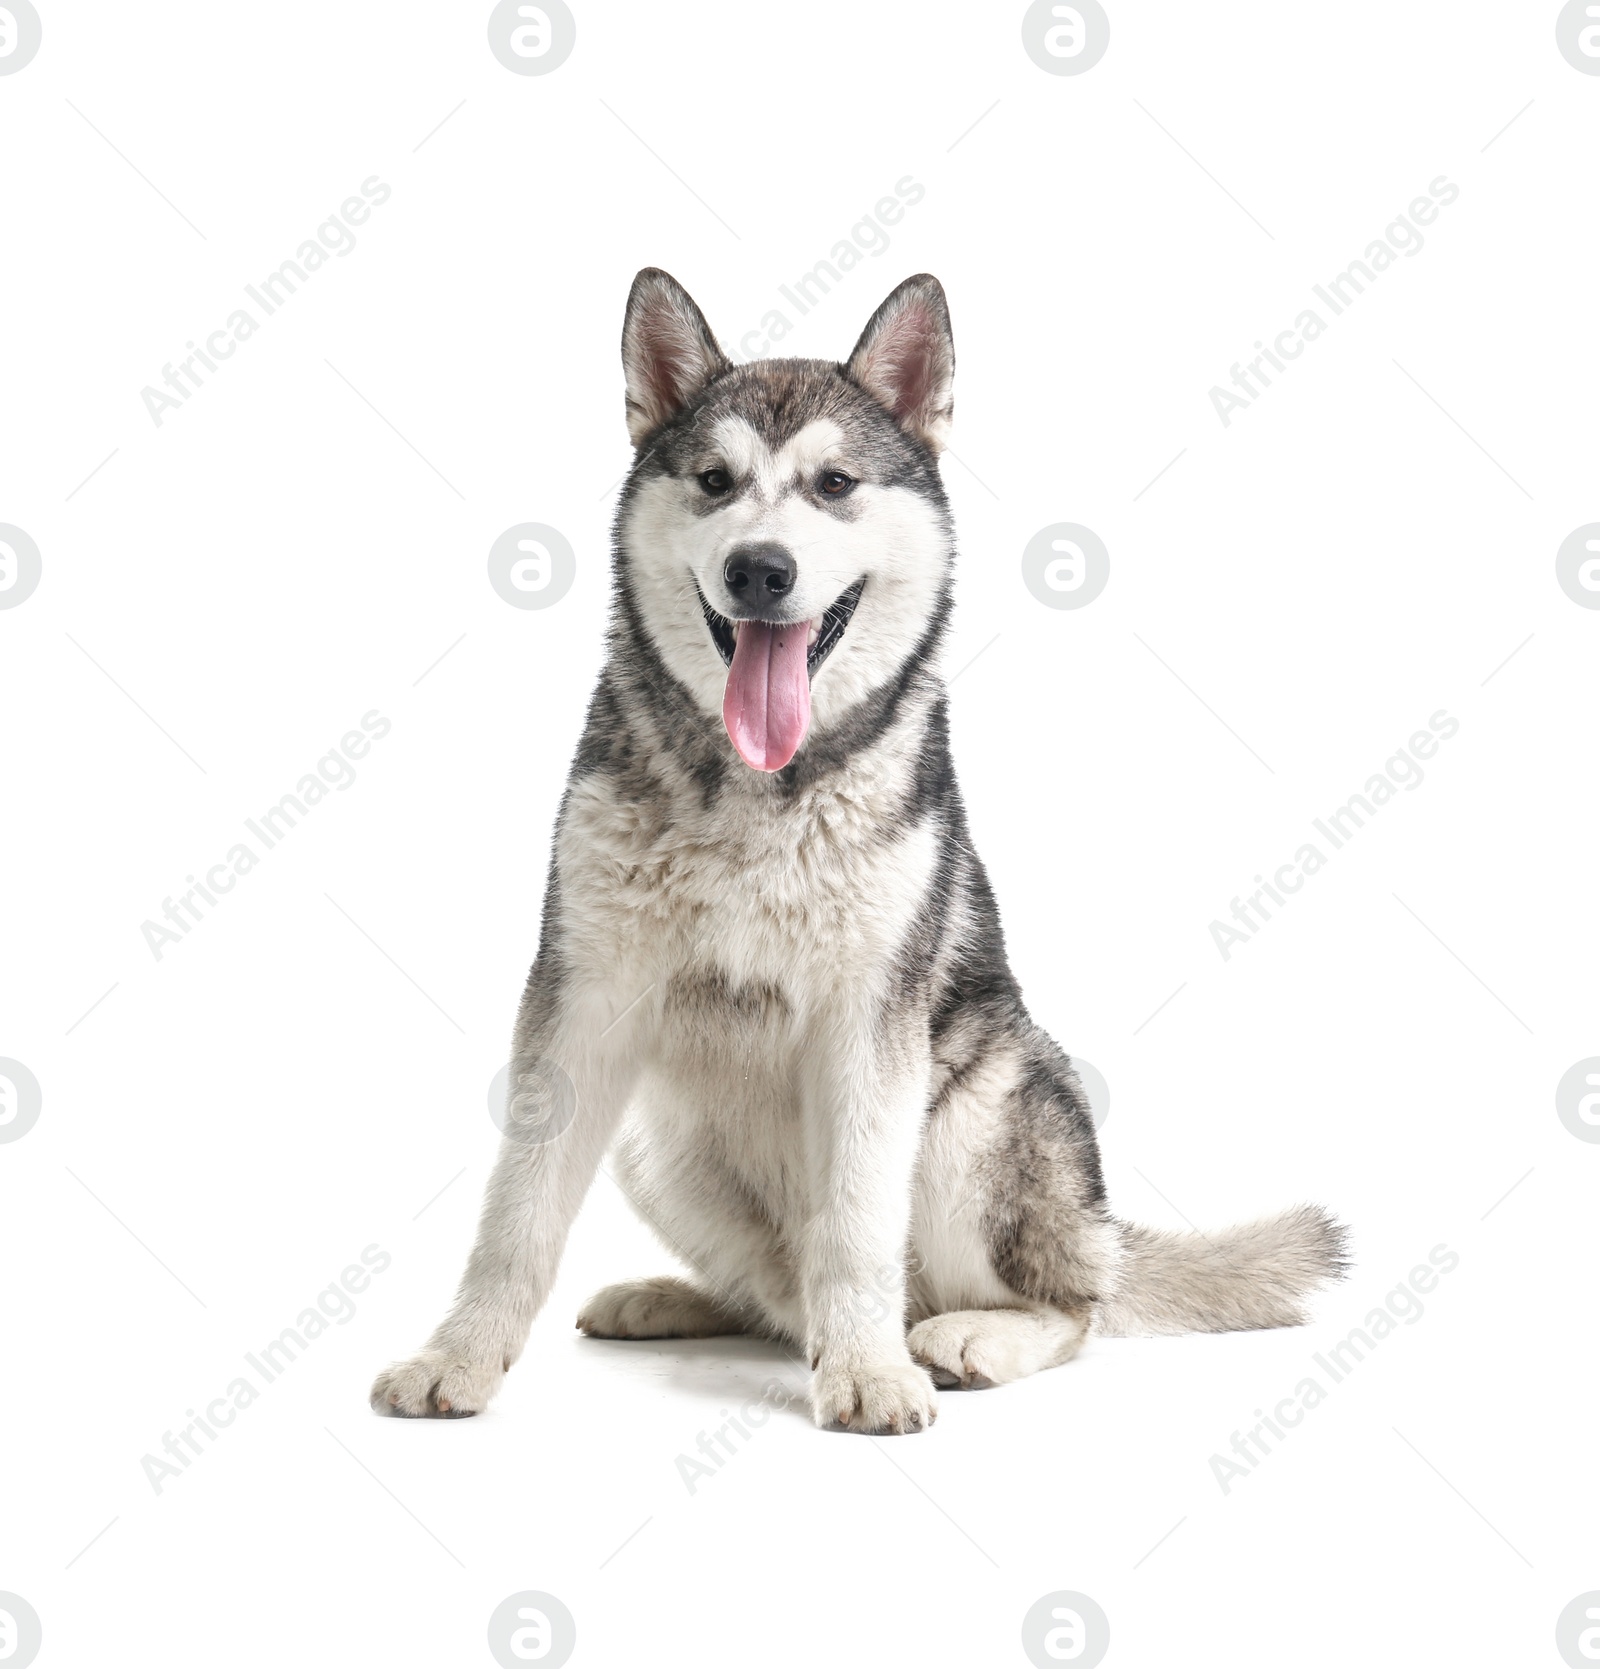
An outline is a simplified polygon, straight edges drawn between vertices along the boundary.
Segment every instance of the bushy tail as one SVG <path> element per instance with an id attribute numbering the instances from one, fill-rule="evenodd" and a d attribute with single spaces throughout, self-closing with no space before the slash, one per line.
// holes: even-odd
<path id="1" fill-rule="evenodd" d="M 1347 1270 L 1345 1228 L 1318 1206 L 1303 1205 L 1273 1216 L 1211 1234 L 1157 1230 L 1119 1223 L 1123 1251 L 1115 1284 L 1100 1306 L 1094 1330 L 1108 1336 L 1230 1331 L 1300 1325 L 1307 1319 L 1301 1300 L 1321 1284 L 1341 1278 Z"/>

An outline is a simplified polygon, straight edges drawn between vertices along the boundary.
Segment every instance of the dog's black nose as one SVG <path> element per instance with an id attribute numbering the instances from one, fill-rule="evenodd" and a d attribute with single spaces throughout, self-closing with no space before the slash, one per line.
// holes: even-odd
<path id="1" fill-rule="evenodd" d="M 797 566 L 790 552 L 774 541 L 738 546 L 732 551 L 725 566 L 724 580 L 734 598 L 760 605 L 761 600 L 781 597 L 789 592 L 796 582 Z"/>

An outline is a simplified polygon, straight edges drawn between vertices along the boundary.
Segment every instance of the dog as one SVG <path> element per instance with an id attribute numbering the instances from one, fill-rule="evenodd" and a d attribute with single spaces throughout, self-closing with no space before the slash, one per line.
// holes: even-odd
<path id="1" fill-rule="evenodd" d="M 939 658 L 951 609 L 953 523 L 937 466 L 951 423 L 954 350 L 944 289 L 931 275 L 908 277 L 872 315 L 846 364 L 790 358 L 731 364 L 691 296 L 665 271 L 644 269 L 631 287 L 622 337 L 627 427 L 636 452 L 616 514 L 608 653 L 559 811 L 537 951 L 515 1025 L 507 1124 L 456 1303 L 422 1350 L 379 1374 L 370 1397 L 379 1413 L 457 1417 L 482 1411 L 517 1358 L 552 1283 L 569 1229 L 602 1159 L 643 1219 L 694 1273 L 611 1285 L 590 1299 L 576 1325 L 592 1338 L 656 1339 L 762 1334 L 805 1354 L 815 1422 L 875 1434 L 920 1432 L 936 1419 L 936 1388 L 995 1386 L 1070 1360 L 1089 1335 L 1221 1331 L 1301 1324 L 1306 1294 L 1344 1271 L 1345 1230 L 1318 1206 L 1304 1206 L 1217 1234 L 1156 1232 L 1110 1212 L 1089 1105 L 1070 1059 L 1030 1017 L 1006 958 L 996 900 L 970 838 L 953 766 Z"/>

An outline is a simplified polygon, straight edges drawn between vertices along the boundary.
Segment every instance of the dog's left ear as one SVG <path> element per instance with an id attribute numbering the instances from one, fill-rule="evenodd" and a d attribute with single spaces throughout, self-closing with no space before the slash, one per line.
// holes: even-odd
<path id="1" fill-rule="evenodd" d="M 866 326 L 846 367 L 850 376 L 889 410 L 902 427 L 938 454 L 947 441 L 952 416 L 954 355 L 953 340 L 944 290 L 936 278 L 926 273 L 907 278 L 886 298 Z"/>
<path id="2" fill-rule="evenodd" d="M 651 431 L 686 405 L 707 380 L 731 366 L 696 303 L 673 277 L 661 269 L 645 268 L 637 274 L 627 304 L 622 345 L 626 384 L 626 416 L 630 438 L 637 447 Z"/>

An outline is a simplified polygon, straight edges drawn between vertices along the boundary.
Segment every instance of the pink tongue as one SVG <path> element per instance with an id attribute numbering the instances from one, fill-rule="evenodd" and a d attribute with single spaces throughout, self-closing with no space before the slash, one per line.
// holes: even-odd
<path id="1" fill-rule="evenodd" d="M 746 620 L 740 627 L 725 692 L 723 711 L 726 728 L 741 758 L 754 769 L 772 772 L 787 766 L 803 740 L 810 721 L 810 689 L 807 667 L 808 622 L 779 627 Z"/>

